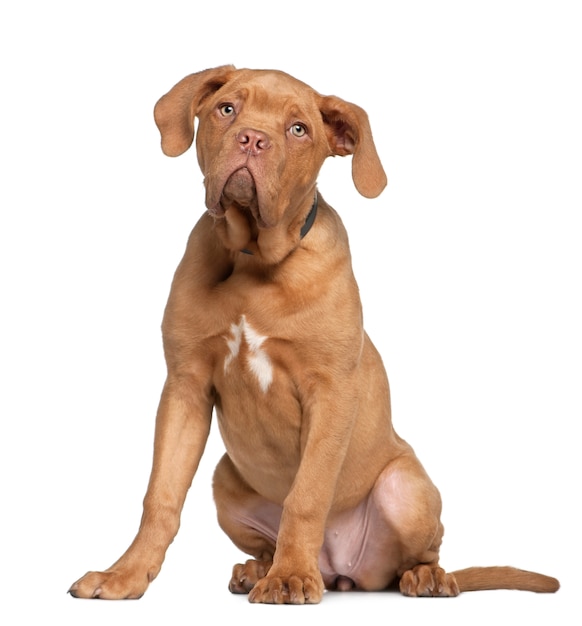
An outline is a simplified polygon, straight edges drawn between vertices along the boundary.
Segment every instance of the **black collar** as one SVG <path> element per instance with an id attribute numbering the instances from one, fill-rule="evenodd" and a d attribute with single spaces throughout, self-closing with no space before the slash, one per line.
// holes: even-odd
<path id="1" fill-rule="evenodd" d="M 300 238 L 303 239 L 308 233 L 312 227 L 314 223 L 316 217 L 318 205 L 318 195 L 316 191 L 312 206 L 300 231 Z M 254 253 L 247 249 L 242 249 L 241 252 L 243 253 L 252 255 Z"/>
<path id="2" fill-rule="evenodd" d="M 311 229 L 314 223 L 316 217 L 318 205 L 318 195 L 316 191 L 312 206 L 303 226 L 300 231 L 300 238 L 303 239 Z"/>

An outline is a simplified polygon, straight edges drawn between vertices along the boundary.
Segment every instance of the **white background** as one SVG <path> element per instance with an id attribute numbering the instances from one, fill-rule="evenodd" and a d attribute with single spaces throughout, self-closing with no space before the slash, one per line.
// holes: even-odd
<path id="1" fill-rule="evenodd" d="M 1 116 L 0 158 L 1 386 L 0 622 L 26 625 L 51 619 L 60 624 L 191 624 L 231 618 L 243 625 L 266 620 L 282 623 L 448 623 L 572 623 L 579 614 L 580 448 L 581 321 L 581 23 L 572 1 L 428 2 L 329 1 L 65 2 L 4 2 L 0 10 Z M 181 256 L 189 230 L 203 210 L 202 180 L 193 151 L 175 160 L 162 156 L 152 114 L 154 102 L 185 74 L 222 64 L 286 70 L 325 94 L 335 94 L 366 108 L 390 183 L 378 200 L 364 200 L 351 185 L 350 158 L 328 160 L 321 173 L 319 190 L 346 220 L 369 332 L 383 356 L 391 380 L 395 427 L 414 447 L 443 494 L 446 532 L 441 561 L 450 570 L 472 565 L 510 564 L 559 577 L 563 588 L 553 596 L 504 591 L 465 594 L 455 600 L 410 600 L 394 594 L 327 594 L 317 607 L 257 607 L 226 590 L 232 564 L 243 558 L 217 527 L 210 491 L 211 471 L 222 451 L 214 431 L 182 516 L 182 527 L 160 575 L 140 601 L 111 603 L 74 600 L 65 591 L 85 570 L 106 568 L 124 551 L 136 532 L 150 467 L 154 417 L 165 374 L 159 326 L 173 271 Z"/>

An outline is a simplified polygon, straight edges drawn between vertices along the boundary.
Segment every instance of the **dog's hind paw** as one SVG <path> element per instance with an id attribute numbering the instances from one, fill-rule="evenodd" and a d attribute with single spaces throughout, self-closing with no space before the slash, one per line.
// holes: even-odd
<path id="1" fill-rule="evenodd" d="M 418 565 L 412 569 L 405 572 L 400 581 L 400 590 L 403 595 L 415 597 L 454 597 L 460 594 L 458 585 L 454 575 L 448 574 L 441 568 L 436 565 Z"/>
<path id="2" fill-rule="evenodd" d="M 249 560 L 242 564 L 236 564 L 233 568 L 232 576 L 229 585 L 229 590 L 234 593 L 248 594 L 258 581 L 266 575 L 272 566 L 272 561 L 265 561 Z"/>

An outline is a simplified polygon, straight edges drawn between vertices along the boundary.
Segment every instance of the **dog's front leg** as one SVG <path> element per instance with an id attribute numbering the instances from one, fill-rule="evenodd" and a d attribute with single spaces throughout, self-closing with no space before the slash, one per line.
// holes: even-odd
<path id="1" fill-rule="evenodd" d="M 112 599 L 137 598 L 142 596 L 149 584 L 159 573 L 168 547 L 178 531 L 180 516 L 187 492 L 200 461 L 209 432 L 212 409 L 212 404 L 209 391 L 204 392 L 191 377 L 169 377 L 164 388 L 157 417 L 154 450 L 153 469 L 144 502 L 143 514 L 138 534 L 129 548 L 115 564 L 103 572 L 89 572 L 70 587 L 70 592 L 74 597 Z"/>
<path id="2" fill-rule="evenodd" d="M 273 564 L 267 575 L 258 581 L 249 594 L 249 602 L 302 604 L 307 603 L 318 603 L 322 598 L 324 586 L 318 563 L 319 554 L 323 543 L 325 526 L 333 500 L 337 481 L 348 447 L 356 411 L 356 402 L 336 388 L 324 394 L 320 392 L 317 398 L 312 400 L 304 416 L 304 429 L 307 433 L 304 444 L 300 465 L 291 489 L 284 502 Z"/>

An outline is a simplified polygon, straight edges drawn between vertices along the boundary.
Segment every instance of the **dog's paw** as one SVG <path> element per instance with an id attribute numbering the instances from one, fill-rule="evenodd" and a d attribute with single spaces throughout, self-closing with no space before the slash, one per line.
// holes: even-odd
<path id="1" fill-rule="evenodd" d="M 74 597 L 89 599 L 109 599 L 113 600 L 124 599 L 138 599 L 144 594 L 153 577 L 148 576 L 147 572 L 142 572 L 111 569 L 103 572 L 89 572 L 72 585 L 68 592 Z"/>
<path id="2" fill-rule="evenodd" d="M 324 587 L 321 576 L 318 572 L 312 575 L 302 575 L 277 576 L 270 573 L 258 581 L 249 593 L 249 601 L 255 603 L 278 604 L 314 604 L 320 602 L 322 598 Z"/>
<path id="3" fill-rule="evenodd" d="M 459 595 L 460 591 L 455 578 L 453 574 L 448 574 L 441 568 L 435 565 L 419 565 L 405 572 L 401 578 L 399 587 L 402 594 L 406 596 L 419 597 L 453 597 Z"/>
<path id="4" fill-rule="evenodd" d="M 272 565 L 272 561 L 265 561 L 249 560 L 242 564 L 236 564 L 233 568 L 232 576 L 229 585 L 229 590 L 233 593 L 239 593 L 244 594 L 249 593 L 256 583 L 268 573 Z"/>

